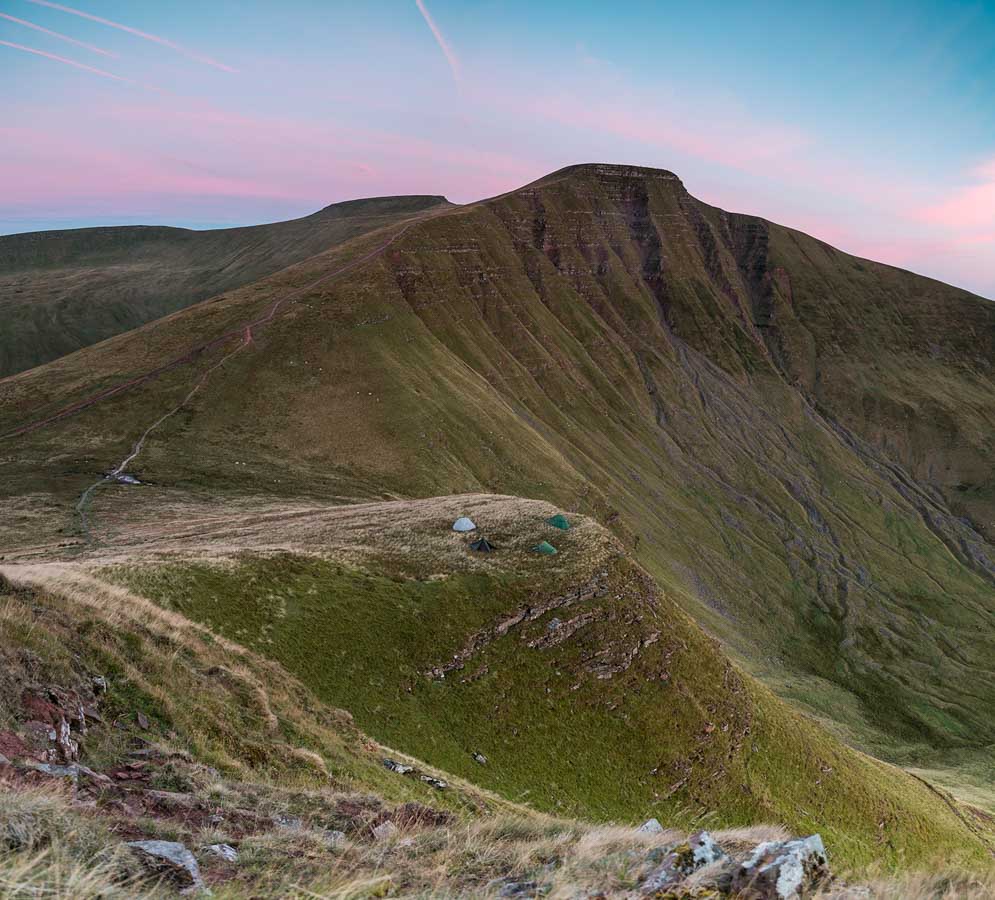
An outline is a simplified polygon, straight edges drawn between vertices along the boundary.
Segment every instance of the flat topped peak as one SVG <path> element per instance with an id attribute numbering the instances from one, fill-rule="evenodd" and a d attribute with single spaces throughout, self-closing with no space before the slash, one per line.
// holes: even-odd
<path id="1" fill-rule="evenodd" d="M 611 179 L 626 178 L 638 178 L 671 181 L 682 184 L 680 178 L 672 172 L 667 170 L 633 165 L 606 163 L 583 163 L 565 167 L 550 174 L 547 178 L 560 178 L 566 176 L 594 177 Z"/>
<path id="2" fill-rule="evenodd" d="M 434 206 L 447 205 L 452 205 L 444 195 L 396 195 L 354 199 L 336 202 L 321 209 L 315 215 L 330 213 L 352 214 L 359 212 L 401 211 L 408 210 L 420 211 Z"/>

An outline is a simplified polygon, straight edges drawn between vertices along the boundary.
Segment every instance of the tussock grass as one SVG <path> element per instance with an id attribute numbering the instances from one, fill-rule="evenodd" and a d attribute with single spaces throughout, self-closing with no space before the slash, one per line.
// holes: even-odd
<path id="1" fill-rule="evenodd" d="M 215 561 L 175 557 L 152 564 L 119 561 L 101 574 L 279 662 L 330 704 L 351 710 L 359 727 L 389 746 L 400 747 L 443 770 L 554 815 L 637 822 L 653 815 L 684 829 L 746 826 L 759 822 L 781 822 L 795 832 L 821 831 L 843 866 L 860 868 L 882 857 L 896 868 L 954 857 L 971 866 L 987 860 L 983 824 L 899 770 L 844 748 L 812 720 L 793 714 L 722 659 L 719 652 L 610 540 L 574 557 L 594 526 L 576 515 L 577 527 L 559 538 L 563 550 L 547 570 L 519 543 L 481 565 L 467 556 L 464 545 L 447 530 L 459 500 L 429 501 L 419 522 L 414 501 L 402 504 L 403 545 L 388 524 L 379 538 L 373 522 L 390 519 L 393 503 L 362 507 L 353 526 L 346 508 L 329 517 L 341 533 L 362 533 L 363 568 L 320 556 L 253 551 Z M 555 609 L 489 640 L 440 681 L 425 674 L 465 648 L 470 640 L 520 610 L 569 593 L 597 572 L 606 572 L 606 594 Z M 592 618 L 570 638 L 545 649 L 536 648 L 554 620 L 588 615 Z M 591 660 L 616 661 L 620 670 L 603 679 L 592 672 Z M 481 506 L 479 518 L 513 504 L 508 498 Z M 477 750 L 489 757 L 485 767 L 471 759 Z M 505 510 L 503 523 L 517 521 Z"/>

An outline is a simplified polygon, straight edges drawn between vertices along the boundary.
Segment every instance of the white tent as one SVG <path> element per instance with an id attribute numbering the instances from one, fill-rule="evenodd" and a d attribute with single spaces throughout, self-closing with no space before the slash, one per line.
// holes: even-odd
<path id="1" fill-rule="evenodd" d="M 452 526 L 453 530 L 459 532 L 469 532 L 475 530 L 476 526 L 470 518 L 464 516 L 457 519 Z"/>

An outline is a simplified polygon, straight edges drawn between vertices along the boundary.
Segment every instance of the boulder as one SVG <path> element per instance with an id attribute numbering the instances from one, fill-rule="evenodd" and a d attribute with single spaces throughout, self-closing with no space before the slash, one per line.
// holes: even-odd
<path id="1" fill-rule="evenodd" d="M 152 874 L 169 880 L 186 892 L 207 891 L 194 855 L 182 843 L 159 840 L 127 842 L 126 846 L 133 851 Z"/>
<path id="2" fill-rule="evenodd" d="M 420 775 L 420 780 L 439 790 L 443 790 L 449 786 L 444 780 L 427 775 Z"/>
<path id="3" fill-rule="evenodd" d="M 768 842 L 758 845 L 740 865 L 733 879 L 732 889 L 736 896 L 741 896 L 746 900 L 797 900 L 812 893 L 818 886 L 831 878 L 825 849 L 820 835 L 816 834 L 803 839 Z"/>
<path id="4" fill-rule="evenodd" d="M 96 772 L 82 764 L 72 763 L 65 765 L 46 763 L 40 763 L 28 760 L 18 767 L 23 770 L 33 771 L 52 778 L 65 778 L 76 784 L 82 779 L 103 785 L 112 784 L 111 779 L 101 773 Z"/>
<path id="5" fill-rule="evenodd" d="M 403 764 L 389 758 L 384 758 L 382 762 L 385 768 L 398 774 L 405 775 L 414 771 L 414 767 Z"/>
<path id="6" fill-rule="evenodd" d="M 654 895 L 678 883 L 700 869 L 726 859 L 727 855 L 706 830 L 692 835 L 685 841 L 670 849 L 661 864 L 651 872 L 640 887 L 642 894 Z"/>
<path id="7" fill-rule="evenodd" d="M 385 821 L 373 828 L 372 831 L 374 839 L 378 841 L 385 841 L 395 836 L 399 831 L 392 821 Z"/>
<path id="8" fill-rule="evenodd" d="M 203 848 L 204 853 L 224 860 L 230 863 L 235 863 L 238 859 L 238 852 L 235 848 L 228 844 L 221 843 L 209 845 Z"/>
<path id="9" fill-rule="evenodd" d="M 326 830 L 322 836 L 324 841 L 328 847 L 339 847 L 347 841 L 347 836 L 343 831 L 337 830 Z"/>
<path id="10" fill-rule="evenodd" d="M 56 743 L 64 761 L 70 763 L 79 759 L 79 742 L 73 738 L 70 724 L 63 716 L 59 721 L 56 727 Z"/>
<path id="11" fill-rule="evenodd" d="M 663 833 L 664 829 L 660 822 L 655 818 L 651 818 L 637 828 L 637 833 L 654 835 Z"/>
<path id="12" fill-rule="evenodd" d="M 74 782 L 78 781 L 80 774 L 80 768 L 77 764 L 63 765 L 30 762 L 23 767 L 32 770 L 44 775 L 54 778 L 65 778 Z"/>

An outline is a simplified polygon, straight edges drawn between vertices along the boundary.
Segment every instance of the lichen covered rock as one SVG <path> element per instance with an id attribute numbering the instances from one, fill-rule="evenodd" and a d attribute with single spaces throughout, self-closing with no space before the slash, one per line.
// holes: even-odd
<path id="1" fill-rule="evenodd" d="M 798 900 L 810 894 L 822 883 L 828 880 L 830 875 L 826 853 L 821 837 L 817 834 L 803 839 L 784 841 L 767 842 L 759 845 L 740 865 L 733 879 L 732 890 L 734 894 L 748 900 Z"/>
<path id="2" fill-rule="evenodd" d="M 662 862 L 645 880 L 640 888 L 643 894 L 650 896 L 658 895 L 700 869 L 725 859 L 727 855 L 706 830 L 691 835 L 685 842 L 672 848 Z"/>

